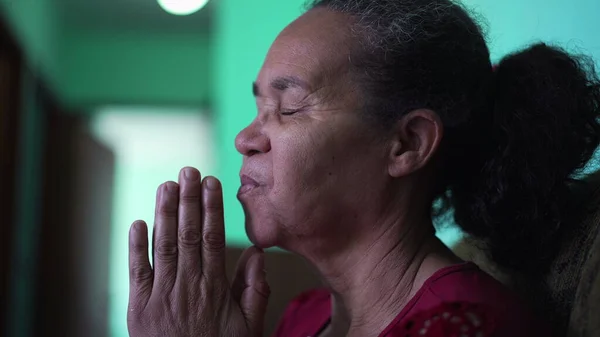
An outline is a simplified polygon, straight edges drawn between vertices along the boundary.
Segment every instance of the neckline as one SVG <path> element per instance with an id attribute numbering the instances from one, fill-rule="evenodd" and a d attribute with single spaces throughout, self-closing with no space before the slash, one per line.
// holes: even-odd
<path id="1" fill-rule="evenodd" d="M 387 334 L 410 312 L 422 295 L 429 287 L 432 283 L 448 274 L 462 270 L 466 270 L 479 267 L 475 263 L 468 261 L 444 267 L 439 269 L 430 276 L 423 284 L 411 299 L 407 303 L 401 311 L 386 327 L 378 336 L 381 337 Z M 320 337 L 320 334 L 328 327 L 331 322 L 331 309 L 329 309 L 329 314 L 323 322 L 312 336 L 316 337 Z M 330 308 L 331 308 L 331 301 L 329 298 L 328 302 Z"/>

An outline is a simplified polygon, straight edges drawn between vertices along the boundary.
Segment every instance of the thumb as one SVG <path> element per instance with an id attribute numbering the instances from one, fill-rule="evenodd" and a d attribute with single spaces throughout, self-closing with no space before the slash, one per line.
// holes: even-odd
<path id="1" fill-rule="evenodd" d="M 264 252 L 256 247 L 250 247 L 244 251 L 238 262 L 234 279 L 232 286 L 232 293 L 234 297 L 239 304 L 248 326 L 251 330 L 254 336 L 262 336 L 263 332 L 264 319 L 270 291 L 266 278 L 264 256 Z"/>

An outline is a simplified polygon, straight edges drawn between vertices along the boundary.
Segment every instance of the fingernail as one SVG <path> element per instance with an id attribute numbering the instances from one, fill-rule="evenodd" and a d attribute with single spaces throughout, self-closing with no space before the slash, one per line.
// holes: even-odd
<path id="1" fill-rule="evenodd" d="M 133 227 L 135 231 L 139 231 L 143 230 L 144 222 L 140 220 L 138 220 L 133 223 Z"/>
<path id="2" fill-rule="evenodd" d="M 185 168 L 184 171 L 184 175 L 187 180 L 192 181 L 196 181 L 199 177 L 199 173 L 196 169 L 190 168 Z"/>
<path id="3" fill-rule="evenodd" d="M 220 185 L 219 181 L 216 178 L 212 177 L 207 177 L 205 180 L 205 184 L 208 190 L 218 190 Z"/>
<path id="4" fill-rule="evenodd" d="M 167 192 L 172 193 L 178 192 L 178 184 L 177 184 L 173 182 L 168 182 L 165 184 L 165 188 Z"/>

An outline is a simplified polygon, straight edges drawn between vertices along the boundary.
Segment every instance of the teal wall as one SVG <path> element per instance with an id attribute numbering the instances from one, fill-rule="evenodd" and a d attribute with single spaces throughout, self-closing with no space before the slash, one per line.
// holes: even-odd
<path id="1" fill-rule="evenodd" d="M 257 1 L 221 0 L 217 4 L 217 27 L 211 42 L 207 36 L 164 35 L 145 33 L 127 33 L 106 31 L 81 31 L 64 23 L 53 0 L 0 0 L 0 8 L 27 52 L 30 66 L 41 73 L 68 105 L 75 107 L 86 107 L 107 102 L 118 103 L 163 104 L 177 103 L 189 105 L 205 104 L 215 101 L 215 106 L 228 109 L 228 104 L 219 97 L 223 94 L 211 92 L 213 82 L 220 88 L 227 87 L 225 95 L 233 95 L 226 76 L 239 76 L 240 80 L 250 80 L 260 64 L 269 44 L 279 29 L 301 12 L 303 0 L 278 1 L 266 0 Z M 526 0 L 465 0 L 467 5 L 483 15 L 487 22 L 494 60 L 527 43 L 540 39 L 559 43 L 600 57 L 600 36 L 594 32 L 600 31 L 597 15 L 600 11 L 600 1 L 594 0 Z M 212 76 L 216 81 L 210 82 L 212 63 L 220 74 Z M 248 99 L 229 104 L 238 108 L 244 103 L 248 103 Z M 236 63 L 229 66 L 222 66 L 232 61 Z"/>
<path id="2" fill-rule="evenodd" d="M 243 228 L 243 212 L 234 196 L 239 185 L 238 172 L 242 159 L 234 148 L 234 139 L 237 132 L 250 122 L 256 112 L 250 87 L 274 38 L 283 27 L 301 13 L 304 0 L 216 0 L 215 26 L 210 37 L 100 31 L 78 31 L 70 27 L 62 27 L 59 14 L 50 0 L 0 0 L 0 7 L 27 52 L 30 64 L 41 72 L 49 83 L 54 87 L 64 103 L 76 109 L 85 109 L 106 103 L 199 105 L 208 104 L 215 114 L 216 131 L 217 173 L 224 185 L 228 243 L 236 245 L 248 245 Z M 600 0 L 502 0 L 466 0 L 466 4 L 480 13 L 487 23 L 488 35 L 494 61 L 524 45 L 539 40 L 558 43 L 572 50 L 590 54 L 600 61 L 600 22 L 596 17 L 600 11 Z M 121 320 L 112 331 L 112 336 L 126 336 L 122 311 L 114 311 L 113 322 Z M 440 234 L 449 243 L 458 237 L 458 232 L 448 231 Z M 126 257 L 126 246 L 118 246 L 113 253 Z M 173 178 L 174 172 L 164 180 Z"/>
<path id="3" fill-rule="evenodd" d="M 60 80 L 63 85 L 63 96 L 67 104 L 77 109 L 85 109 L 104 104 L 180 105 L 199 107 L 208 105 L 211 97 L 210 74 L 210 61 L 208 37 L 201 35 L 168 34 L 136 32 L 90 31 L 71 30 L 62 37 L 61 60 L 63 64 L 63 72 Z"/>
<path id="4" fill-rule="evenodd" d="M 220 176 L 224 183 L 228 235 L 234 243 L 249 244 L 242 231 L 244 219 L 242 210 L 234 197 L 239 183 L 237 174 L 241 163 L 241 158 L 234 149 L 233 140 L 238 131 L 250 122 L 256 113 L 254 101 L 250 91 L 251 83 L 257 74 L 271 42 L 283 27 L 302 12 L 303 0 L 284 1 L 272 0 L 251 1 L 221 0 L 217 12 L 217 26 L 215 38 L 210 41 L 215 69 L 213 81 L 216 87 L 213 106 L 216 113 L 218 143 L 221 163 Z M 569 1 L 565 0 L 469 0 L 464 3 L 483 16 L 494 61 L 526 44 L 539 40 L 558 43 L 573 50 L 585 52 L 600 60 L 600 22 L 596 17 L 600 12 L 600 1 L 594 0 Z M 456 230 L 448 229 L 439 233 L 443 240 L 451 244 L 461 235 Z"/>
<path id="5" fill-rule="evenodd" d="M 598 18 L 600 11 L 600 1 L 594 0 L 504 0 L 463 0 L 466 5 L 482 15 L 488 29 L 488 41 L 491 47 L 493 60 L 497 60 L 501 57 L 529 43 L 541 40 L 553 43 L 558 43 L 566 47 L 593 55 L 598 62 L 600 58 L 600 28 L 600 22 Z"/>
<path id="6" fill-rule="evenodd" d="M 234 139 L 237 133 L 251 121 L 257 113 L 251 90 L 251 86 L 260 68 L 270 45 L 281 29 L 301 13 L 304 0 L 268 0 L 254 1 L 232 0 L 220 0 L 217 5 L 215 35 L 211 42 L 211 47 L 214 72 L 213 82 L 216 88 L 213 103 L 215 114 L 217 130 L 216 134 L 220 165 L 219 176 L 223 182 L 227 237 L 231 244 L 242 245 L 248 244 L 244 229 L 244 218 L 242 209 L 236 198 L 236 194 L 239 187 L 239 169 L 241 165 L 241 157 L 234 147 Z"/>
<path id="7" fill-rule="evenodd" d="M 144 220 L 151 226 L 153 222 L 156 188 L 166 180 L 176 180 L 179 170 L 186 165 L 198 168 L 204 175 L 215 174 L 215 150 L 212 124 L 209 117 L 197 109 L 185 108 L 130 107 L 117 106 L 98 109 L 91 120 L 91 130 L 93 135 L 115 155 L 114 178 L 114 196 L 112 202 L 112 224 L 105 224 L 111 227 L 109 271 L 109 329 L 113 336 L 127 336 L 126 318 L 129 288 L 128 275 L 128 234 L 131 223 L 138 218 Z"/>
<path id="8" fill-rule="evenodd" d="M 596 63 L 596 69 L 600 74 L 600 19 L 600 1 L 596 0 L 501 0 L 463 0 L 466 5 L 482 15 L 487 29 L 488 40 L 491 50 L 493 62 L 497 62 L 504 56 L 532 43 L 541 41 L 551 44 L 556 44 L 573 53 L 590 55 Z M 600 150 L 589 163 L 583 172 L 590 172 L 600 169 Z"/>
<path id="9" fill-rule="evenodd" d="M 197 34 L 192 35 L 113 31 L 108 27 L 104 30 L 83 30 L 71 26 L 63 20 L 60 10 L 54 0 L 0 0 L 0 13 L 8 22 L 15 36 L 25 50 L 29 67 L 41 76 L 69 110 L 81 112 L 92 111 L 91 107 L 112 103 L 120 104 L 208 106 L 212 96 L 210 82 L 210 58 L 208 36 Z"/>

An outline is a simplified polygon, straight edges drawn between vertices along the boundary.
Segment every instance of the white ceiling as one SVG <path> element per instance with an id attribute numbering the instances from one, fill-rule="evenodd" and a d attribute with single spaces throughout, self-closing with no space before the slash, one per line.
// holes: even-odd
<path id="1" fill-rule="evenodd" d="M 217 0 L 212 0 L 200 11 L 187 16 L 177 16 L 166 13 L 158 4 L 156 0 L 54 0 L 58 5 L 59 11 L 62 19 L 70 29 L 80 29 L 128 31 L 179 33 L 208 33 L 211 25 L 211 14 Z"/>

